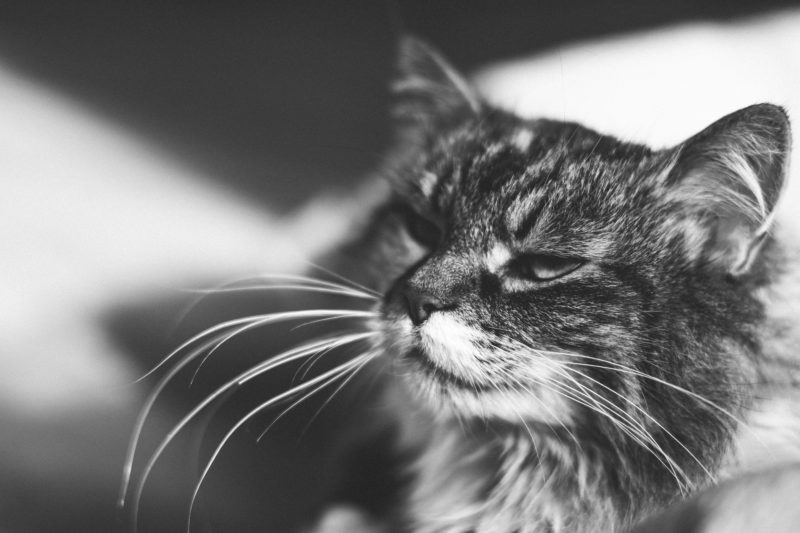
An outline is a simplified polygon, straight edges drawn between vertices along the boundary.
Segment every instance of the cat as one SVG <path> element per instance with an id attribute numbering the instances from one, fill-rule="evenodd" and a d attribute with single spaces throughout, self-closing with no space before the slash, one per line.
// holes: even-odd
<path id="1" fill-rule="evenodd" d="M 277 364 L 349 343 L 369 342 L 364 353 L 286 394 L 301 394 L 328 379 L 350 376 L 374 360 L 383 378 L 383 416 L 395 427 L 397 452 L 408 480 L 394 510 L 382 521 L 324 519 L 317 530 L 371 530 L 429 532 L 621 532 L 716 482 L 745 463 L 749 454 L 765 453 L 773 427 L 749 424 L 757 405 L 795 393 L 798 374 L 791 309 L 776 304 L 794 285 L 793 253 L 775 218 L 786 180 L 791 146 L 790 119 L 780 106 L 759 102 L 726 115 L 674 147 L 658 150 L 605 135 L 574 122 L 524 118 L 490 104 L 436 50 L 409 36 L 400 44 L 398 77 L 393 86 L 398 136 L 381 172 L 393 185 L 354 238 L 323 259 L 324 266 L 357 284 L 289 277 L 303 288 L 374 301 L 371 308 L 346 315 L 363 321 L 362 332 L 288 351 L 242 375 L 244 380 Z M 254 316 L 245 327 L 290 316 Z M 201 352 L 195 352 L 176 366 L 178 372 Z"/>
<path id="2" fill-rule="evenodd" d="M 722 118 L 673 149 L 656 150 L 604 136 L 575 123 L 521 119 L 485 103 L 438 53 L 412 39 L 402 45 L 396 114 L 402 122 L 398 153 L 389 159 L 396 192 L 368 226 L 375 253 L 365 264 L 380 265 L 370 285 L 385 295 L 377 325 L 380 348 L 401 371 L 395 400 L 404 435 L 419 434 L 420 443 L 401 531 L 617 531 L 715 481 L 720 469 L 730 464 L 735 435 L 756 397 L 756 385 L 777 372 L 798 371 L 790 353 L 764 350 L 778 341 L 765 297 L 784 278 L 787 252 L 772 234 L 775 209 L 786 177 L 791 142 L 788 116 L 780 107 L 758 103 Z"/>

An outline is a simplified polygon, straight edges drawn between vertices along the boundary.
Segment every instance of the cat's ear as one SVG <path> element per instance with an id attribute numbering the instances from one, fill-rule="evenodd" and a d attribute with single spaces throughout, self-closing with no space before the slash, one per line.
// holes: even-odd
<path id="1" fill-rule="evenodd" d="M 683 143 L 676 149 L 672 166 L 667 177 L 669 187 L 668 200 L 677 203 L 693 224 L 683 225 L 695 234 L 686 240 L 699 249 L 692 251 L 707 262 L 721 267 L 730 274 L 737 276 L 749 271 L 771 225 L 775 208 L 782 190 L 790 152 L 790 124 L 785 111 L 780 107 L 769 104 L 758 104 L 739 110 L 724 117 Z"/>
<path id="2" fill-rule="evenodd" d="M 460 74 L 433 48 L 418 38 L 411 36 L 403 36 L 399 42 L 396 76 L 392 84 L 393 102 L 393 115 L 402 127 L 411 127 L 426 130 L 430 130 L 468 115 L 479 113 L 481 108 L 480 100 L 464 77 Z"/>

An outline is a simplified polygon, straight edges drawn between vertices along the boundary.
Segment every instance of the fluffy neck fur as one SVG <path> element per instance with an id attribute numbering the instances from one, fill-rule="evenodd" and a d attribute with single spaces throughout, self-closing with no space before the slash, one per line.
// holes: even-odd
<path id="1" fill-rule="evenodd" d="M 430 441 L 413 465 L 416 481 L 411 492 L 407 519 L 410 529 L 420 532 L 492 532 L 496 531 L 543 532 L 572 531 L 577 533 L 610 530 L 619 520 L 618 511 L 607 485 L 607 476 L 602 467 L 590 457 L 592 450 L 580 450 L 548 437 L 515 428 L 507 428 L 495 434 L 489 427 L 470 432 L 455 423 L 443 423 L 434 426 Z"/>

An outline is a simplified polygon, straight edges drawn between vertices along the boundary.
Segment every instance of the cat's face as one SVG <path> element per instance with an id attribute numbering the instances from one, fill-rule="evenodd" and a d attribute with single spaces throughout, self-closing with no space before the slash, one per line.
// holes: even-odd
<path id="1" fill-rule="evenodd" d="M 384 308 L 386 338 L 412 384 L 431 400 L 462 415 L 500 417 L 514 423 L 530 419 L 557 424 L 571 424 L 576 404 L 567 391 L 582 394 L 572 382 L 599 360 L 627 365 L 643 349 L 650 295 L 650 280 L 634 274 L 636 264 L 656 261 L 653 251 L 644 249 L 636 234 L 649 227 L 646 197 L 652 194 L 632 177 L 664 172 L 664 159 L 644 149 L 611 142 L 583 128 L 544 121 L 525 122 L 498 112 L 475 120 L 469 120 L 429 147 L 406 176 L 397 198 L 405 210 L 395 229 L 399 247 L 391 252 L 404 267 L 387 296 Z"/>
<path id="2" fill-rule="evenodd" d="M 691 393 L 734 411 L 742 399 L 735 385 L 745 379 L 746 353 L 756 348 L 754 330 L 762 313 L 751 292 L 764 278 L 762 250 L 768 218 L 779 194 L 788 145 L 788 122 L 779 107 L 756 105 L 724 118 L 677 148 L 658 151 L 608 138 L 578 125 L 545 120 L 527 121 L 485 106 L 438 56 L 415 43 L 406 43 L 398 87 L 404 146 L 392 170 L 396 191 L 381 223 L 377 262 L 388 276 L 380 324 L 381 344 L 402 375 L 407 387 L 443 416 L 502 420 L 514 424 L 536 424 L 621 435 L 646 441 L 648 435 L 681 427 L 681 446 L 695 438 L 690 428 L 713 421 L 723 434 L 723 423 Z"/>

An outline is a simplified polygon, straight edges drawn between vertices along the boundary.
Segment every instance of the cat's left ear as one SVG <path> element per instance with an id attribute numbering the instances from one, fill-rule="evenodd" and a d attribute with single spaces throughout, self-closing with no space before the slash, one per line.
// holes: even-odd
<path id="1" fill-rule="evenodd" d="M 392 88 L 394 101 L 393 114 L 402 127 L 420 128 L 426 132 L 480 112 L 481 108 L 481 101 L 463 76 L 445 60 L 441 54 L 423 41 L 413 36 L 403 36 L 399 42 L 397 72 Z"/>
<path id="2" fill-rule="evenodd" d="M 769 104 L 758 104 L 739 110 L 724 117 L 676 148 L 674 163 L 667 176 L 669 190 L 667 198 L 669 202 L 677 202 L 687 219 L 696 220 L 687 241 L 697 248 L 693 253 L 702 256 L 706 263 L 717 265 L 733 276 L 742 275 L 749 270 L 757 256 L 772 221 L 775 208 L 782 190 L 788 163 L 790 147 L 790 125 L 786 112 L 780 107 Z"/>

